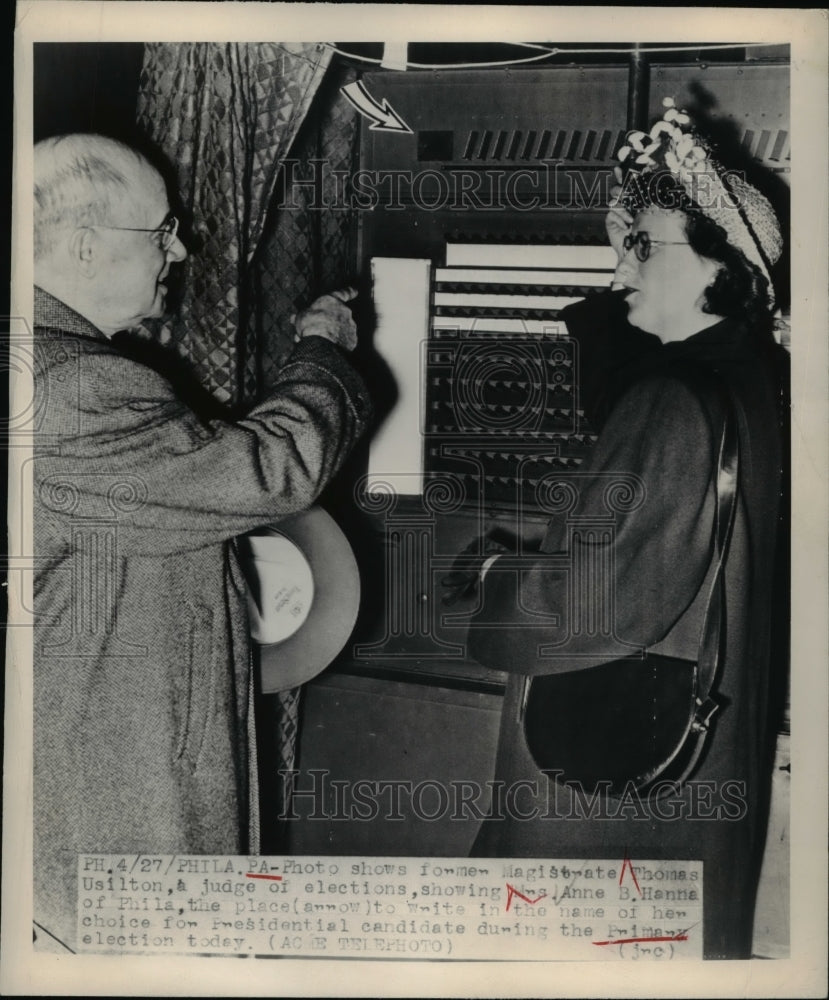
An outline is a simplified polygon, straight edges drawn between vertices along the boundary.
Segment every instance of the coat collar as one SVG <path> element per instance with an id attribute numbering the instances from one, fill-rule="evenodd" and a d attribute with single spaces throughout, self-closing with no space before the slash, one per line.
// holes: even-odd
<path id="1" fill-rule="evenodd" d="M 724 319 L 681 341 L 675 341 L 664 344 L 657 349 L 656 357 L 668 363 L 688 361 L 696 361 L 713 364 L 731 361 L 737 362 L 755 358 L 774 345 L 774 341 L 770 331 L 765 337 L 763 331 L 749 329 L 746 325 L 731 319 Z"/>
<path id="2" fill-rule="evenodd" d="M 101 340 L 109 339 L 89 321 L 52 295 L 35 285 L 34 290 L 34 327 L 57 329 L 67 333 L 76 334 Z"/>

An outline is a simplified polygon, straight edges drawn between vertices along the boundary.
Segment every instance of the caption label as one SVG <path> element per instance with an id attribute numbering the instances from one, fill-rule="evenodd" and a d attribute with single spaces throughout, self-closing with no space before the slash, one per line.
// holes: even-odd
<path id="1" fill-rule="evenodd" d="M 78 937 L 80 951 L 103 953 L 488 960 L 669 960 L 702 958 L 702 863 L 697 861 L 582 860 L 422 859 L 415 858 L 167 856 L 90 854 L 79 856 Z"/>

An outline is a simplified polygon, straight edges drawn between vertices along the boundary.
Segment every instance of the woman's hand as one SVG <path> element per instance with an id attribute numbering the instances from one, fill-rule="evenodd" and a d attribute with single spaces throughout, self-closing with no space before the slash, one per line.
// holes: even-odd
<path id="1" fill-rule="evenodd" d="M 620 204 L 619 199 L 622 189 L 622 175 L 620 167 L 614 167 L 614 176 L 617 182 L 610 190 L 609 210 L 605 220 L 606 229 L 610 243 L 617 255 L 619 262 L 625 255 L 623 242 L 633 223 L 633 216 Z"/>
<path id="2" fill-rule="evenodd" d="M 457 556 L 448 574 L 441 579 L 441 586 L 445 589 L 441 600 L 445 605 L 449 606 L 474 596 L 482 577 L 482 571 L 490 557 L 496 557 L 502 554 L 515 551 L 517 540 L 508 538 L 506 532 L 496 529 L 489 533 L 472 540 Z"/>

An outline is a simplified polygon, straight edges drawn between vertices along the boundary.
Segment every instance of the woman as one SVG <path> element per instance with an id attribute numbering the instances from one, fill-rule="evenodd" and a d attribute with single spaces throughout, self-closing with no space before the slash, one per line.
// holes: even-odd
<path id="1" fill-rule="evenodd" d="M 692 132 L 687 116 L 672 107 L 647 137 L 635 132 L 624 160 L 633 161 L 608 217 L 608 234 L 620 257 L 613 290 L 565 310 L 569 333 L 580 343 L 582 404 L 600 437 L 570 485 L 568 508 L 551 519 L 539 556 L 524 559 L 518 574 L 504 557 L 490 557 L 483 567 L 482 608 L 469 632 L 470 652 L 484 664 L 511 672 L 504 704 L 495 778 L 506 783 L 535 780 L 542 799 L 556 802 L 528 820 L 508 808 L 483 823 L 473 854 L 505 857 L 702 860 L 704 865 L 704 955 L 711 958 L 750 958 L 753 905 L 764 840 L 773 738 L 773 672 L 769 654 L 775 597 L 776 543 L 783 464 L 780 350 L 772 337 L 773 292 L 769 272 L 782 250 L 779 226 L 767 199 L 737 176 L 727 176 Z M 713 695 L 720 706 L 699 767 L 667 803 L 638 799 L 620 812 L 609 799 L 592 814 L 568 786 L 541 773 L 556 762 L 533 760 L 524 726 L 535 697 L 527 676 L 584 672 L 590 704 L 600 705 L 604 690 L 589 688 L 590 668 L 644 649 L 695 661 L 715 563 L 716 472 L 728 407 L 732 407 L 740 446 L 736 510 L 724 568 L 725 638 Z M 572 525 L 613 523 L 601 565 L 611 567 L 584 604 L 573 600 L 561 559 L 579 545 Z M 609 501 L 608 483 L 621 482 L 627 502 Z M 596 748 L 613 756 L 606 733 L 596 730 Z"/>

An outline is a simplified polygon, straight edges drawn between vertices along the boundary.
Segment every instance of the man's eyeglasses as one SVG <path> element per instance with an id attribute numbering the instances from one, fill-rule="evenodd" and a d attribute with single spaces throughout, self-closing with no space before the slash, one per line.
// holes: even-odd
<path id="1" fill-rule="evenodd" d="M 664 241 L 651 239 L 649 235 L 646 231 L 640 231 L 634 234 L 629 233 L 625 235 L 623 245 L 625 253 L 627 253 L 634 248 L 636 258 L 641 262 L 645 262 L 649 259 L 652 248 L 656 246 L 673 245 L 691 245 L 686 241 Z"/>
<path id="2" fill-rule="evenodd" d="M 154 229 L 127 227 L 119 227 L 96 224 L 95 228 L 101 228 L 119 231 L 146 232 L 158 237 L 158 242 L 161 249 L 166 252 L 170 249 L 177 236 L 179 221 L 176 217 L 171 215 L 158 227 Z"/>

